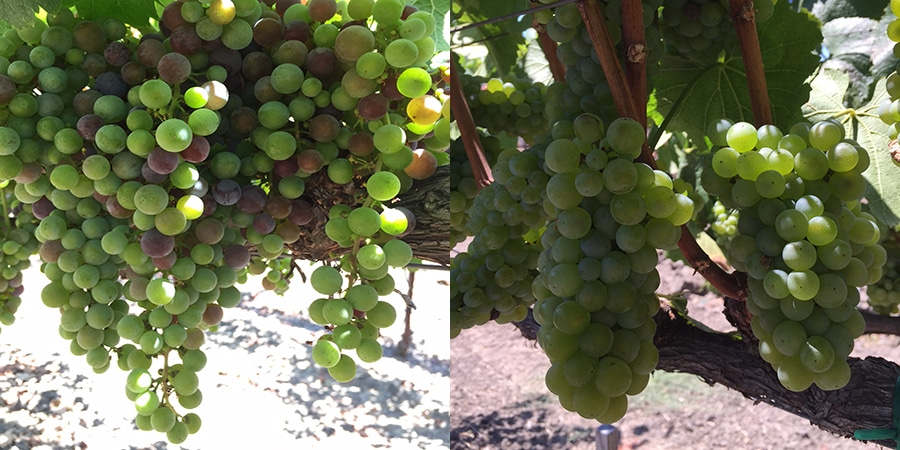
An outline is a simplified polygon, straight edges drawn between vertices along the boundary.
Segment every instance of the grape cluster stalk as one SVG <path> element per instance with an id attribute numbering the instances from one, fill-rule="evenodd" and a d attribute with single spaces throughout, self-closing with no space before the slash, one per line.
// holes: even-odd
<path id="1" fill-rule="evenodd" d="M 297 254 L 319 215 L 327 216 L 324 231 L 339 252 L 316 256 L 322 263 L 309 273 L 309 283 L 321 297 L 311 302 L 309 316 L 325 330 L 310 345 L 313 359 L 337 381 L 348 382 L 357 375 L 357 360 L 371 364 L 381 358 L 380 330 L 394 323 L 397 311 L 382 298 L 395 290 L 389 267 L 403 268 L 413 260 L 413 249 L 402 238 L 416 226 L 412 212 L 391 205 L 418 180 L 428 179 L 447 158 L 450 120 L 445 68 L 433 68 L 435 17 L 397 0 L 308 1 L 186 0 L 169 3 L 162 12 L 158 33 L 142 34 L 118 20 L 86 21 L 65 8 L 0 36 L 0 157 L 4 225 L 0 231 L 0 323 L 10 324 L 22 291 L 20 271 L 27 267 L 28 255 L 39 253 L 48 283 L 40 293 L 43 304 L 60 312 L 59 334 L 98 374 L 114 366 L 128 373 L 125 394 L 135 407 L 137 428 L 164 433 L 171 443 L 180 443 L 199 430 L 202 421 L 193 411 L 203 400 L 199 374 L 208 361 L 202 349 L 206 334 L 215 330 L 227 310 L 242 301 L 238 286 L 250 275 L 264 275 L 264 287 L 283 293 L 295 274 Z M 336 186 L 347 187 L 326 205 L 311 193 Z"/>

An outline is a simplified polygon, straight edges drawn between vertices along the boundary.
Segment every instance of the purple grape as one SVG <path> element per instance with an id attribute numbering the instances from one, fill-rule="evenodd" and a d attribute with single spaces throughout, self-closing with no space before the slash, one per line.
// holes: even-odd
<path id="1" fill-rule="evenodd" d="M 152 258 L 160 258 L 164 257 L 173 251 L 175 246 L 175 241 L 174 237 L 164 235 L 154 228 L 152 228 L 144 233 L 140 239 L 141 248 L 144 252 L 146 254 Z"/>
<path id="2" fill-rule="evenodd" d="M 235 181 L 228 179 L 221 180 L 213 187 L 212 192 L 213 197 L 217 203 L 226 206 L 235 204 L 242 198 L 242 191 L 240 186 Z"/>
<path id="3" fill-rule="evenodd" d="M 251 257 L 250 253 L 243 245 L 233 244 L 226 247 L 223 251 L 223 262 L 234 270 L 239 270 L 245 267 L 249 264 Z"/>
<path id="4" fill-rule="evenodd" d="M 247 185 L 242 188 L 242 193 L 240 199 L 237 201 L 236 206 L 239 210 L 248 214 L 256 214 L 261 212 L 264 210 L 267 199 L 265 191 L 258 186 L 252 185 Z"/>

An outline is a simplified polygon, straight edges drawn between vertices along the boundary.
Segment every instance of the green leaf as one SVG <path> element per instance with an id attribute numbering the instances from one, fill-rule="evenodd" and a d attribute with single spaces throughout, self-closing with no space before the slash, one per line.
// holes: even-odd
<path id="1" fill-rule="evenodd" d="M 824 39 L 823 44 L 831 55 L 825 63 L 824 67 L 844 70 L 849 74 L 851 83 L 845 98 L 847 104 L 857 106 L 864 104 L 871 95 L 871 87 L 875 80 L 894 70 L 897 61 L 893 56 L 893 46 L 886 36 L 887 21 L 883 20 L 880 22 L 872 19 L 860 17 L 845 17 L 834 19 L 824 24 L 822 30 Z"/>
<path id="2" fill-rule="evenodd" d="M 886 92 L 884 79 L 880 80 L 875 86 L 875 94 L 869 102 L 857 109 L 844 107 L 843 99 L 850 83 L 849 76 L 837 70 L 823 70 L 811 81 L 812 91 L 809 102 L 804 107 L 807 118 L 812 121 L 819 121 L 831 118 L 839 119 L 844 125 L 847 135 L 853 138 L 868 151 L 871 160 L 869 168 L 864 174 L 868 182 L 866 197 L 870 212 L 886 224 L 892 227 L 900 224 L 900 170 L 891 160 L 888 149 L 889 137 L 889 126 L 879 119 L 877 112 L 878 105 L 889 97 Z"/>
<path id="3" fill-rule="evenodd" d="M 450 36 L 455 44 L 459 43 L 463 45 L 476 44 L 482 45 L 487 48 L 488 54 L 484 61 L 486 72 L 490 74 L 496 71 L 496 76 L 504 76 L 517 66 L 517 59 L 519 55 L 519 46 L 525 43 L 522 31 L 531 25 L 529 15 L 511 18 L 498 22 L 467 29 Z M 528 8 L 528 2 L 522 0 L 490 2 L 471 0 L 454 1 L 454 10 L 453 19 L 460 25 L 468 23 L 477 23 L 485 20 L 519 12 Z"/>
<path id="4" fill-rule="evenodd" d="M 528 78 L 534 82 L 542 82 L 549 85 L 554 79 L 549 64 L 537 39 L 533 39 L 528 44 L 524 57 L 524 62 L 523 69 Z"/>
<path id="5" fill-rule="evenodd" d="M 449 30 L 448 26 L 450 19 L 450 0 L 414 0 L 410 3 L 421 11 L 425 11 L 431 13 L 435 20 L 436 26 L 432 37 L 435 43 L 436 52 L 440 52 L 449 51 Z"/>
<path id="6" fill-rule="evenodd" d="M 702 147 L 706 127 L 712 120 L 725 117 L 735 121 L 753 121 L 745 72 L 742 59 L 736 55 L 706 67 L 679 57 L 663 57 L 656 80 L 657 110 L 664 115 L 674 114 L 669 125 L 673 129 L 687 132 L 694 144 Z M 787 128 L 800 117 L 800 107 L 808 98 L 809 88 L 805 81 L 818 65 L 818 57 L 813 51 L 821 44 L 822 36 L 817 25 L 808 15 L 794 12 L 783 1 L 776 4 L 775 14 L 767 23 L 757 25 L 768 90 L 775 125 Z"/>
<path id="7" fill-rule="evenodd" d="M 120 20 L 125 23 L 138 27 L 150 25 L 149 18 L 158 18 L 154 2 L 146 0 L 75 0 L 75 6 L 80 16 L 90 20 L 95 20 L 109 18 L 114 18 Z"/>
<path id="8" fill-rule="evenodd" d="M 838 17 L 865 17 L 873 19 L 879 19 L 883 14 L 890 0 L 820 0 L 812 4 L 814 2 L 805 1 L 804 3 L 819 20 L 824 23 L 832 20 Z"/>
<path id="9" fill-rule="evenodd" d="M 13 27 L 20 27 L 31 24 L 35 18 L 35 14 L 42 8 L 47 11 L 56 11 L 60 6 L 60 0 L 0 0 L 0 19 Z"/>

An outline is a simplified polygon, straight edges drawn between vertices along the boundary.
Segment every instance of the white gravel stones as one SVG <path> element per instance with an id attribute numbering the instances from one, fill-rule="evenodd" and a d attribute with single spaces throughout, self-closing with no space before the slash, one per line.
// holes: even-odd
<path id="1" fill-rule="evenodd" d="M 450 446 L 450 411 L 449 345 L 435 344 L 432 332 L 446 340 L 448 325 L 429 323 L 423 318 L 439 311 L 425 311 L 425 301 L 413 315 L 414 342 L 407 359 L 393 359 L 394 344 L 385 344 L 385 358 L 360 368 L 356 379 L 347 385 L 334 382 L 323 369 L 312 363 L 306 343 L 323 331 L 300 313 L 278 311 L 286 304 L 295 303 L 292 291 L 287 297 L 260 298 L 225 311 L 225 317 L 217 332 L 208 333 L 204 348 L 209 360 L 207 367 L 199 373 L 204 402 L 196 411 L 203 419 L 203 428 L 183 445 L 166 445 L 161 433 L 137 431 L 133 424 L 134 410 L 123 393 L 125 373 L 114 367 L 105 374 L 95 375 L 82 358 L 67 353 L 67 343 L 57 336 L 58 313 L 42 305 L 37 295 L 47 280 L 35 269 L 30 282 L 15 325 L 5 328 L 0 341 L 0 450 L 163 449 L 258 448 L 261 441 L 269 448 L 302 448 L 307 449 L 362 448 L 438 449 Z M 429 301 L 436 310 L 445 311 L 446 303 Z M 388 332 L 399 341 L 403 326 Z M 400 312 L 404 302 L 397 297 L 395 305 Z"/>

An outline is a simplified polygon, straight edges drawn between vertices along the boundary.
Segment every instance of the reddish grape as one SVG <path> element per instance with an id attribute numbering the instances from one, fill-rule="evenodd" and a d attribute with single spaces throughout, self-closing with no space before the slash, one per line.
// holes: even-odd
<path id="1" fill-rule="evenodd" d="M 175 246 L 175 241 L 174 237 L 164 235 L 154 228 L 152 228 L 144 233 L 140 239 L 141 248 L 145 254 L 153 258 L 161 258 L 172 252 Z"/>
<path id="2" fill-rule="evenodd" d="M 267 200 L 265 191 L 258 186 L 252 185 L 246 185 L 241 190 L 241 198 L 236 202 L 236 207 L 243 212 L 250 214 L 257 214 L 262 211 L 263 211 Z"/>
<path id="3" fill-rule="evenodd" d="M 224 248 L 222 256 L 222 261 L 228 266 L 235 270 L 241 270 L 249 264 L 251 257 L 250 253 L 243 245 L 233 244 Z"/>

